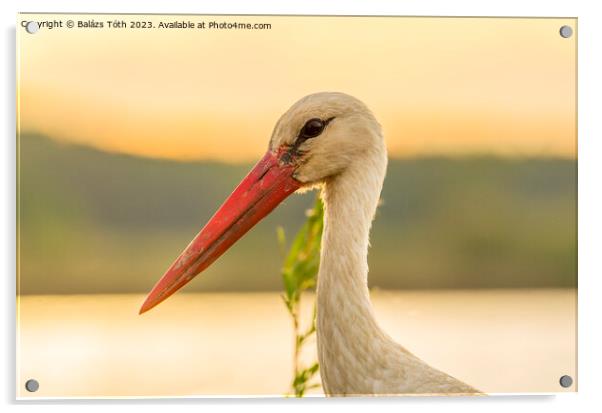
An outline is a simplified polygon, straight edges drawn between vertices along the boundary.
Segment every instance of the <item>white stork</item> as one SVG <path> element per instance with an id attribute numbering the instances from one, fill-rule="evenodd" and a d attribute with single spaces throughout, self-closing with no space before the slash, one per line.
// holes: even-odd
<path id="1" fill-rule="evenodd" d="M 377 324 L 367 288 L 369 234 L 386 172 L 387 152 L 380 125 L 367 107 L 356 98 L 342 93 L 318 93 L 304 97 L 292 106 L 277 122 L 266 153 L 157 283 L 142 306 L 140 313 L 147 311 L 166 299 L 208 266 L 289 195 L 301 188 L 320 186 L 325 207 L 324 226 L 317 291 L 317 336 L 320 370 L 324 391 L 329 395 L 461 394 L 465 395 L 480 394 L 474 388 L 430 366 L 391 339 Z"/>

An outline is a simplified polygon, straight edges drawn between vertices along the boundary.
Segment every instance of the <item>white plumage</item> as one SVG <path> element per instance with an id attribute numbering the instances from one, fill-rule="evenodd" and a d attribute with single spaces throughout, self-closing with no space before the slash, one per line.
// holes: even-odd
<path id="1" fill-rule="evenodd" d="M 367 260 L 370 227 L 376 210 L 386 172 L 387 152 L 380 125 L 366 106 L 355 98 L 341 93 L 320 93 L 308 96 L 296 103 L 280 120 L 275 129 L 271 144 L 272 148 L 280 147 L 307 118 L 335 118 L 321 136 L 308 142 L 306 149 L 309 160 L 297 169 L 295 177 L 306 185 L 322 184 L 322 196 L 325 207 L 325 221 L 317 293 L 317 332 L 320 370 L 324 391 L 330 395 L 413 394 L 479 394 L 475 388 L 431 367 L 391 339 L 378 325 L 374 316 L 367 285 L 368 267 Z"/>

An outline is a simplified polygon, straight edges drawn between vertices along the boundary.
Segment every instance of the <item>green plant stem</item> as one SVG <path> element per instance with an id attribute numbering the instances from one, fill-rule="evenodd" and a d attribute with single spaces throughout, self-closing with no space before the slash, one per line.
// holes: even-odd
<path id="1" fill-rule="evenodd" d="M 319 383 L 309 384 L 318 371 L 319 367 L 317 361 L 304 369 L 300 360 L 303 347 L 307 341 L 315 332 L 315 323 L 316 311 L 315 304 L 310 326 L 303 331 L 300 320 L 301 300 L 304 291 L 315 287 L 317 274 L 319 266 L 319 255 L 323 223 L 323 207 L 320 199 L 318 198 L 305 223 L 296 235 L 287 253 L 286 251 L 286 237 L 282 228 L 277 229 L 278 242 L 284 257 L 284 262 L 282 270 L 282 277 L 284 284 L 284 291 L 282 298 L 291 317 L 294 335 L 293 378 L 291 385 L 292 394 L 296 397 L 302 397 L 308 389 L 319 387 Z"/>

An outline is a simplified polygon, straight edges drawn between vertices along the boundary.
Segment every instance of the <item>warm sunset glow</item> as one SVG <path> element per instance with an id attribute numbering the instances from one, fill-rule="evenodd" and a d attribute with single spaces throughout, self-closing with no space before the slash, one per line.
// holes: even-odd
<path id="1" fill-rule="evenodd" d="M 184 159 L 196 158 L 235 161 L 256 159 L 265 149 L 275 121 L 296 99 L 315 91 L 342 91 L 360 98 L 372 108 L 383 125 L 392 157 L 436 154 L 491 153 L 514 155 L 537 155 L 576 156 L 575 75 L 576 35 L 566 40 L 557 33 L 563 23 L 576 27 L 575 19 L 447 18 L 394 18 L 153 16 L 151 21 L 215 21 L 271 23 L 271 30 L 119 29 L 43 29 L 31 36 L 18 23 L 19 129 L 25 131 L 39 132 L 56 139 L 84 143 L 108 150 L 148 156 Z M 74 20 L 112 21 L 117 16 L 69 16 Z M 21 15 L 18 20 L 49 20 L 49 15 Z M 119 16 L 125 21 L 149 19 L 136 16 Z"/>

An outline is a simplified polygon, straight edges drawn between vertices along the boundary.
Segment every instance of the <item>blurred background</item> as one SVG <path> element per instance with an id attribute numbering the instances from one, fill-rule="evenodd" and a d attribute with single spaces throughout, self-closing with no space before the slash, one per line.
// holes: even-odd
<path id="1" fill-rule="evenodd" d="M 571 287 L 576 286 L 576 160 L 557 157 L 506 157 L 473 155 L 462 157 L 425 157 L 391 160 L 376 221 L 373 228 L 369 258 L 371 286 L 387 289 L 428 288 Z M 21 136 L 20 190 L 20 248 L 21 294 L 56 294 L 146 292 L 211 216 L 252 165 L 205 161 L 159 160 L 105 152 L 75 144 L 61 143 L 41 135 L 25 134 Z M 186 291 L 276 291 L 283 288 L 279 276 L 281 262 L 275 228 L 280 224 L 292 235 L 305 221 L 305 211 L 312 206 L 315 192 L 290 198 L 204 273 L 203 278 L 187 285 Z"/>
<path id="2" fill-rule="evenodd" d="M 296 100 L 309 93 L 326 90 L 346 91 L 367 103 L 383 126 L 391 160 L 371 238 L 369 281 L 379 319 L 394 337 L 415 342 L 410 350 L 487 392 L 560 391 L 557 380 L 562 374 L 575 374 L 575 312 L 577 277 L 576 41 L 558 36 L 560 25 L 576 25 L 575 19 L 395 18 L 20 15 L 20 21 L 73 20 L 105 22 L 102 30 L 46 28 L 31 36 L 18 23 L 18 190 L 18 283 L 21 340 L 18 381 L 33 376 L 46 380 L 39 393 L 20 396 L 85 395 L 281 394 L 287 390 L 291 348 L 285 310 L 279 301 L 281 257 L 275 230 L 281 225 L 290 236 L 302 225 L 315 193 L 292 196 L 199 277 L 186 286 L 183 293 L 142 318 L 135 315 L 143 297 L 263 153 L 277 118 Z M 272 28 L 260 30 L 159 30 L 158 25 L 175 21 L 269 23 Z M 147 362 L 168 349 L 180 351 L 180 358 L 160 360 L 155 367 L 172 373 L 149 379 Z M 234 348 L 249 324 L 264 332 L 252 348 Z M 150 21 L 153 29 L 107 29 L 107 20 Z M 124 386 L 107 367 L 117 361 L 138 378 Z M 170 379 L 190 363 L 199 363 L 199 374 L 188 373 L 188 388 Z M 474 345 L 461 354 L 435 345 L 441 341 L 465 345 L 468 336 Z M 272 381 L 256 381 L 268 358 Z M 146 357 L 132 345 L 145 338 Z M 232 353 L 253 355 L 232 360 Z M 44 352 L 35 343 L 48 342 Z M 75 380 L 87 377 L 88 387 Z"/>

